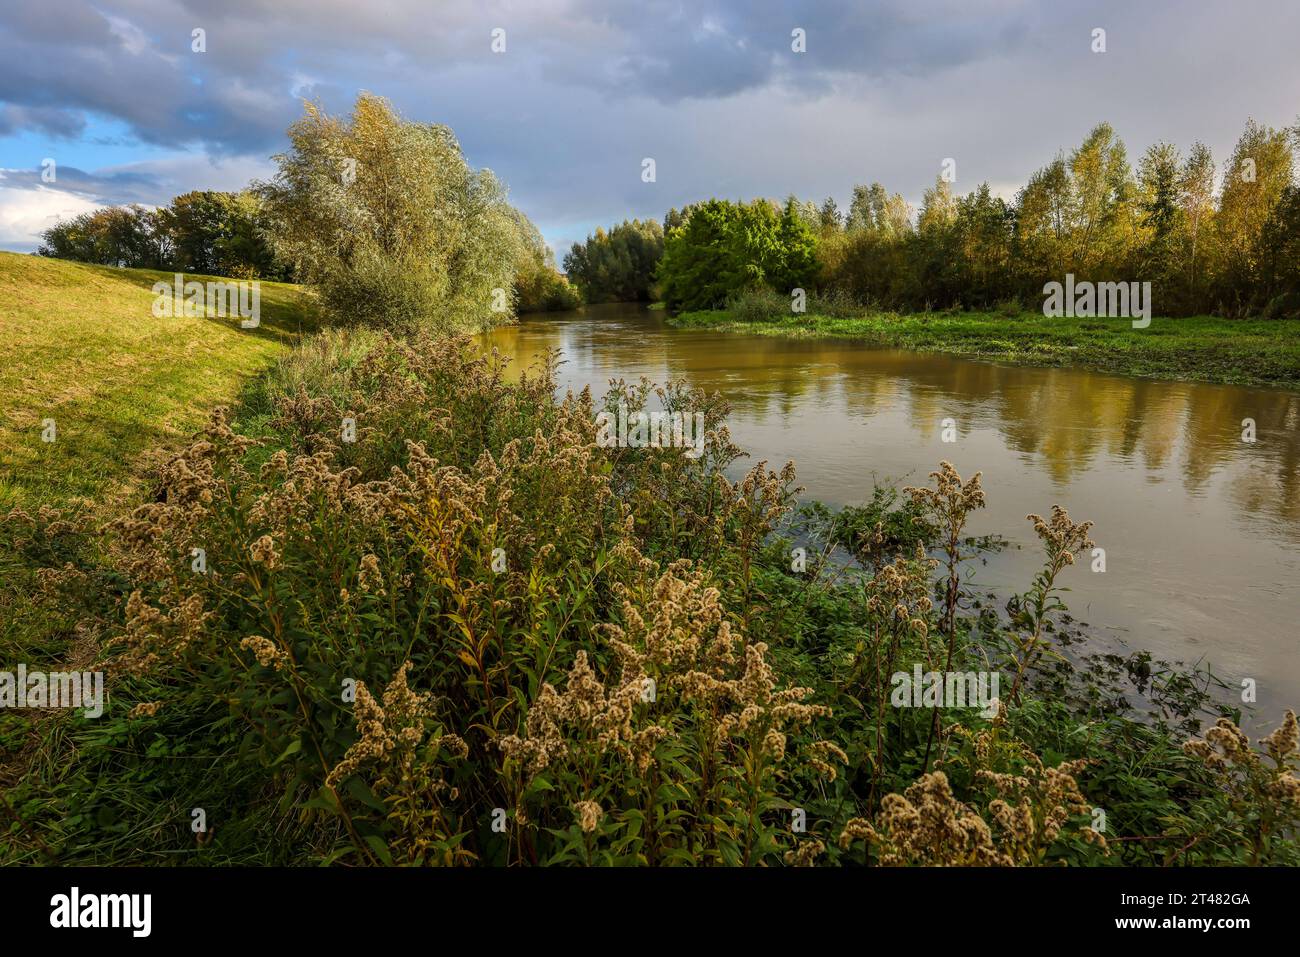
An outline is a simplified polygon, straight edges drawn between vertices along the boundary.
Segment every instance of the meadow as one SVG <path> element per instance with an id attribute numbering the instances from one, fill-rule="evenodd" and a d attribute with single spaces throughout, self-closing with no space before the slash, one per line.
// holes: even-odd
<path id="1" fill-rule="evenodd" d="M 1300 319 L 1230 319 L 1214 316 L 1154 317 L 1147 328 L 1134 328 L 1129 318 L 1048 317 L 1016 306 L 1000 311 L 945 310 L 908 313 L 855 309 L 849 314 L 820 313 L 815 299 L 806 313 L 792 313 L 787 299 L 773 305 L 742 303 L 731 309 L 685 311 L 668 319 L 677 328 L 706 328 L 752 335 L 847 338 L 881 346 L 947 353 L 964 357 L 1042 366 L 1072 366 L 1133 376 L 1300 389 Z"/>

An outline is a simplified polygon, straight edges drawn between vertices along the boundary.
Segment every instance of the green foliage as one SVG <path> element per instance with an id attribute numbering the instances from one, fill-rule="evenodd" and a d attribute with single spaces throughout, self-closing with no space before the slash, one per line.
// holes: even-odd
<path id="1" fill-rule="evenodd" d="M 520 257 L 518 224 L 505 200 L 505 191 L 490 171 L 470 169 L 450 128 L 404 121 L 384 99 L 362 93 L 347 119 L 328 116 L 312 103 L 289 131 L 290 150 L 275 157 L 279 169 L 273 181 L 260 187 L 275 225 L 276 250 L 318 291 L 331 320 L 338 324 L 366 323 L 393 329 L 478 329 L 509 317 L 515 269 Z"/>
<path id="2" fill-rule="evenodd" d="M 517 312 L 521 313 L 570 310 L 578 308 L 582 303 L 582 297 L 578 289 L 571 285 L 567 277 L 556 270 L 553 254 L 534 224 L 520 211 L 511 209 L 519 234 L 519 249 L 515 275 L 515 300 Z"/>
<path id="3" fill-rule="evenodd" d="M 883 186 L 878 182 L 866 187 L 859 185 L 854 187 L 850 208 L 845 220 L 844 227 L 846 232 L 868 232 L 877 233 L 892 239 L 901 239 L 912 230 L 911 209 L 899 194 L 889 195 Z"/>
<path id="4" fill-rule="evenodd" d="M 1218 256 L 1216 281 L 1218 297 L 1228 311 L 1244 311 L 1256 304 L 1253 286 L 1260 278 L 1263 231 L 1273 212 L 1294 182 L 1295 167 L 1291 131 L 1263 127 L 1250 120 L 1224 170 L 1224 178 L 1214 232 Z M 1285 244 L 1292 238 L 1279 234 L 1279 227 L 1290 224 L 1284 219 L 1276 220 L 1269 240 Z"/>
<path id="5" fill-rule="evenodd" d="M 570 283 L 566 276 L 552 268 L 544 266 L 538 269 L 519 273 L 516 278 L 516 309 L 518 313 L 567 311 L 576 309 L 583 305 L 583 298 L 579 290 Z"/>
<path id="6" fill-rule="evenodd" d="M 726 304 L 727 312 L 738 322 L 755 323 L 771 321 L 783 315 L 791 313 L 791 299 L 766 286 L 751 286 L 732 293 L 728 298 Z"/>
<path id="7" fill-rule="evenodd" d="M 1300 223 L 1294 213 L 1296 129 L 1274 129 L 1249 121 L 1224 169 L 1222 191 L 1215 197 L 1215 163 L 1207 147 L 1197 142 L 1184 157 L 1168 142 L 1151 145 L 1133 170 L 1124 144 L 1108 124 L 1098 124 L 1077 148 L 1060 155 L 1034 173 L 1012 203 L 992 195 L 987 182 L 960 196 L 942 176 L 926 192 L 917 217 L 900 195 L 877 183 L 855 186 L 844 223 L 832 199 L 815 216 L 818 292 L 837 291 L 865 307 L 901 311 L 948 309 L 987 310 L 1002 302 L 1041 303 L 1044 284 L 1073 274 L 1077 281 L 1151 282 L 1155 313 L 1164 317 L 1202 314 L 1291 316 L 1300 305 L 1300 282 L 1294 268 Z M 723 255 L 722 226 L 715 214 L 700 224 L 694 255 L 670 254 L 667 263 L 678 274 L 673 296 L 685 310 L 718 309 L 743 276 Z M 666 221 L 678 230 L 701 203 L 680 213 L 673 209 Z M 811 210 L 791 198 L 797 218 L 812 222 Z M 782 280 L 768 283 L 783 292 Z"/>
<path id="8" fill-rule="evenodd" d="M 158 212 L 160 226 L 172 251 L 171 262 L 175 270 L 244 278 L 290 278 L 290 269 L 275 258 L 269 235 L 271 225 L 263 202 L 255 192 L 226 193 L 210 191 L 195 191 L 176 197 L 171 204 Z"/>
<path id="9" fill-rule="evenodd" d="M 1300 186 L 1287 186 L 1261 229 L 1255 268 L 1258 285 L 1257 298 L 1266 303 L 1261 313 L 1265 319 L 1300 318 Z"/>
<path id="10" fill-rule="evenodd" d="M 896 488 L 886 485 L 878 485 L 873 488 L 870 501 L 860 506 L 847 506 L 834 516 L 831 528 L 831 537 L 836 544 L 863 561 L 878 564 L 901 556 L 914 555 L 918 547 L 929 548 L 937 541 L 938 528 L 926 515 L 920 506 L 910 499 L 900 502 L 901 494 Z"/>
<path id="11" fill-rule="evenodd" d="M 104 208 L 58 223 L 44 232 L 40 255 L 97 264 L 133 268 L 161 269 L 249 279 L 260 278 L 279 280 L 290 278 L 289 267 L 276 259 L 270 244 L 268 215 L 260 199 L 254 192 L 194 191 L 175 198 L 169 206 L 153 211 L 137 206 Z"/>
<path id="12" fill-rule="evenodd" d="M 655 272 L 664 251 L 664 233 L 656 221 L 627 220 L 607 231 L 599 229 L 583 243 L 575 243 L 564 259 L 565 272 L 581 290 L 585 301 L 593 303 L 608 302 L 647 301 L 654 298 Z"/>
<path id="13" fill-rule="evenodd" d="M 750 287 L 762 286 L 788 297 L 795 288 L 810 288 L 815 274 L 816 237 L 793 200 L 782 211 L 764 199 L 742 204 L 717 199 L 690 207 L 682 224 L 669 231 L 659 272 L 663 297 L 672 310 L 718 308 L 733 294 Z"/>
<path id="14" fill-rule="evenodd" d="M 1141 212 L 1141 224 L 1148 232 L 1143 273 L 1162 280 L 1171 273 L 1176 253 L 1175 241 L 1182 213 L 1179 203 L 1179 157 L 1176 148 L 1166 143 L 1158 143 L 1151 146 L 1144 155 L 1138 170 L 1139 205 Z"/>
<path id="15" fill-rule="evenodd" d="M 615 383 L 602 408 L 700 410 L 710 437 L 698 459 L 671 448 L 601 448 L 592 443 L 597 406 L 586 394 L 557 401 L 551 364 L 512 384 L 467 342 L 336 329 L 308 340 L 158 472 L 154 495 L 101 535 L 73 511 L 13 512 L 0 523 L 5 648 L 30 660 L 99 660 L 110 676 L 105 718 L 3 714 L 0 743 L 35 742 L 0 766 L 7 788 L 0 858 L 71 863 L 646 864 L 1292 862 L 1295 858 L 1294 731 L 1268 739 L 1273 764 L 1215 765 L 1197 744 L 1184 754 L 1162 717 L 1136 721 L 1117 688 L 1045 651 L 1065 621 L 1056 580 L 1088 529 L 1057 517 L 1038 526 L 1045 543 L 1044 575 L 1015 613 L 966 615 L 971 597 L 916 546 L 933 538 L 952 563 L 972 548 L 961 527 L 984 493 L 945 464 L 934 488 L 875 493 L 864 508 L 813 516 L 801 533 L 828 546 L 801 571 L 789 567 L 794 466 L 773 473 L 761 462 L 735 482 L 724 477 L 741 452 L 724 437 L 725 402 L 680 386 Z M 891 674 L 913 669 L 995 669 L 1017 683 L 997 714 L 891 706 Z M 976 848 L 929 842 L 888 811 L 904 800 L 965 831 L 984 819 L 990 839 Z M 1194 682 L 1168 682 L 1182 717 L 1206 706 Z M 859 573 L 834 556 L 838 541 L 868 560 Z M 1091 806 L 1109 812 L 1105 843 L 1089 827 Z M 196 835 L 188 825 L 197 806 L 216 829 Z M 193 568 L 194 542 L 205 548 L 206 571 Z M 345 417 L 357 421 L 356 442 L 340 435 Z M 791 829 L 793 811 L 805 812 L 807 832 Z"/>
<path id="16" fill-rule="evenodd" d="M 40 255 L 94 264 L 133 268 L 162 268 L 167 261 L 165 239 L 156 214 L 138 205 L 119 207 L 107 207 L 78 215 L 72 219 L 57 223 L 43 232 L 41 245 L 37 251 Z"/>

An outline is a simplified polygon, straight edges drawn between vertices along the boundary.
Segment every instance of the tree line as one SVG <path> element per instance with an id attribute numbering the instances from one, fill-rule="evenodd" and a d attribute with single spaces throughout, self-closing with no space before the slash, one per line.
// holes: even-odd
<path id="1" fill-rule="evenodd" d="M 329 117 L 312 104 L 289 132 L 291 149 L 277 158 L 277 176 L 237 193 L 191 191 L 156 211 L 134 206 L 96 210 L 46 230 L 40 253 L 100 264 L 303 281 L 315 285 L 337 320 L 482 325 L 511 312 L 573 308 L 585 302 L 664 300 L 671 309 L 721 308 L 740 293 L 760 288 L 787 297 L 796 288 L 861 307 L 899 310 L 1037 308 L 1045 283 L 1055 281 L 1152 282 L 1155 311 L 1161 315 L 1300 316 L 1300 188 L 1296 181 L 1300 126 L 1276 129 L 1250 121 L 1222 168 L 1201 142 L 1184 152 L 1164 141 L 1147 148 L 1134 167 L 1113 128 L 1102 122 L 1076 147 L 1035 172 L 1011 202 L 994 195 L 986 183 L 960 195 L 946 169 L 925 192 L 919 211 L 877 182 L 855 186 L 845 214 L 830 197 L 820 205 L 791 195 L 784 202 L 711 199 L 669 211 L 662 222 L 630 219 L 572 246 L 561 273 L 536 227 L 505 199 L 505 190 L 490 171 L 470 168 L 448 127 L 404 121 L 384 99 L 363 93 L 349 118 Z"/>
<path id="2" fill-rule="evenodd" d="M 276 255 L 270 235 L 271 226 L 266 205 L 255 191 L 225 192 L 205 190 L 183 194 L 164 207 L 150 209 L 137 204 L 96 209 L 58 223 L 44 231 L 38 254 L 96 264 L 128 268 L 162 269 L 249 279 L 292 280 L 293 267 Z"/>
<path id="3" fill-rule="evenodd" d="M 663 256 L 655 262 L 626 254 L 633 236 L 655 232 L 649 224 L 632 221 L 575 246 L 564 266 L 590 299 L 662 297 L 671 309 L 721 308 L 738 293 L 760 287 L 788 297 L 796 287 L 867 307 L 909 311 L 949 308 L 1037 307 L 1045 284 L 1073 274 L 1078 281 L 1151 281 L 1156 310 L 1160 315 L 1300 316 L 1300 188 L 1296 182 L 1300 126 L 1275 130 L 1251 120 L 1221 169 L 1204 143 L 1195 143 L 1185 153 L 1165 141 L 1150 146 L 1133 167 L 1123 143 L 1107 123 L 1098 124 L 1077 148 L 1060 154 L 1033 175 L 1011 202 L 994 195 L 986 182 L 963 195 L 953 190 L 953 177 L 940 172 L 917 209 L 878 182 L 854 186 L 849 210 L 842 213 L 833 197 L 819 204 L 790 195 L 783 203 L 761 198 L 748 203 L 714 199 L 669 211 L 663 222 Z"/>
<path id="4" fill-rule="evenodd" d="M 581 302 L 577 291 L 556 268 L 553 256 L 533 222 L 506 201 L 505 189 L 490 171 L 471 168 L 449 127 L 407 121 L 383 98 L 363 92 L 347 117 L 330 116 L 313 103 L 288 131 L 289 149 L 273 158 L 278 169 L 272 179 L 238 193 L 191 192 L 156 210 L 133 206 L 100 209 L 47 229 L 39 254 L 106 265 L 297 281 L 310 284 L 319 294 L 327 322 L 411 329 L 417 327 L 448 331 L 482 328 L 524 311 L 575 308 Z"/>
<path id="5" fill-rule="evenodd" d="M 1040 302 L 1044 283 L 1072 274 L 1080 281 L 1151 281 L 1159 315 L 1300 315 L 1300 193 L 1295 176 L 1300 127 L 1276 130 L 1250 121 L 1221 171 L 1206 146 L 1197 142 L 1184 154 L 1171 143 L 1154 143 L 1132 167 L 1123 143 L 1108 124 L 1098 124 L 1080 146 L 1035 172 L 1011 203 L 992 195 L 987 183 L 959 196 L 942 173 L 925 195 L 916 216 L 898 194 L 888 195 L 880 184 L 855 188 L 849 214 L 841 220 L 830 201 L 805 218 L 819 229 L 819 285 L 848 292 L 858 301 L 896 309 L 987 308 L 1006 301 Z"/>

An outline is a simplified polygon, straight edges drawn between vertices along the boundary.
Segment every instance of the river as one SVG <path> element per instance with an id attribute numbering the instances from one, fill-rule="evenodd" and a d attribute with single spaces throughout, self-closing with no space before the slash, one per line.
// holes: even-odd
<path id="1" fill-rule="evenodd" d="M 876 481 L 921 485 L 941 460 L 949 459 L 963 476 L 982 470 L 988 506 L 973 517 L 970 533 L 1004 535 L 1012 545 L 974 570 L 973 588 L 1005 594 L 1026 589 L 1041 560 L 1039 544 L 1024 516 L 1061 503 L 1075 521 L 1094 520 L 1092 536 L 1107 554 L 1104 574 L 1082 562 L 1064 573 L 1065 600 L 1101 650 L 1149 650 L 1158 658 L 1211 664 L 1215 674 L 1235 686 L 1254 678 L 1260 722 L 1273 727 L 1285 708 L 1300 706 L 1296 581 L 1300 555 L 1300 394 L 1279 390 L 1146 380 L 1067 369 L 1032 368 L 867 346 L 847 341 L 748 336 L 669 328 L 660 313 L 632 305 L 610 305 L 525 319 L 490 333 L 491 342 L 522 368 L 554 348 L 561 352 L 560 389 L 590 386 L 599 398 L 611 378 L 685 379 L 693 386 L 725 394 L 734 408 L 727 422 L 735 442 L 758 458 L 779 466 L 793 457 L 806 495 L 836 506 L 863 502 Z M 956 442 L 943 442 L 943 419 L 955 419 Z M 1244 418 L 1256 423 L 1256 442 L 1242 441 Z"/>

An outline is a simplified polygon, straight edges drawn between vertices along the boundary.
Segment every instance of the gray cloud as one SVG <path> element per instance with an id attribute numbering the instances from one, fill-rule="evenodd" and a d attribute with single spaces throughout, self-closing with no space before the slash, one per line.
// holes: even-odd
<path id="1" fill-rule="evenodd" d="M 1036 5 L 1020 0 L 974 5 L 965 2 L 911 3 L 813 2 L 809 0 L 707 0 L 687 5 L 671 0 L 612 6 L 599 0 L 581 0 L 573 13 L 613 27 L 618 46 L 603 58 L 603 70 L 569 70 L 571 81 L 613 85 L 616 89 L 670 102 L 682 99 L 727 96 L 775 83 L 828 91 L 835 76 L 883 77 L 895 74 L 924 76 L 999 55 L 1024 35 Z M 804 53 L 792 50 L 794 29 L 804 30 Z"/>
<path id="2" fill-rule="evenodd" d="M 413 75 L 426 83 L 435 77 L 509 63 L 512 71 L 546 79 L 560 87 L 586 87 L 612 98 L 648 98 L 666 102 L 724 97 L 776 84 L 826 91 L 838 75 L 873 77 L 902 73 L 925 75 L 1000 53 L 1022 33 L 1033 6 L 1024 0 L 1007 0 L 971 15 L 963 2 L 937 3 L 919 16 L 912 0 L 812 2 L 764 0 L 709 0 L 688 5 L 672 0 L 620 3 L 573 0 L 518 8 L 506 2 L 431 6 L 422 0 L 394 0 L 376 5 L 242 1 L 210 9 L 199 3 L 134 0 L 62 0 L 56 12 L 45 6 L 15 5 L 0 10 L 0 100 L 15 108 L 89 112 L 119 119 L 145 143 L 177 146 L 199 142 L 215 152 L 237 153 L 274 144 L 297 109 L 295 93 L 359 87 L 381 89 Z M 487 38 L 495 25 L 507 29 L 508 55 L 493 65 Z M 792 53 L 790 33 L 795 26 L 808 31 L 808 53 Z M 205 30 L 206 52 L 191 51 L 191 30 Z M 460 93 L 491 94 L 488 88 Z"/>
<path id="3" fill-rule="evenodd" d="M 57 139 L 68 139 L 80 136 L 86 126 L 85 116 L 78 112 L 54 107 L 24 107 L 7 104 L 0 107 L 0 137 L 26 130 L 36 130 Z"/>
<path id="4" fill-rule="evenodd" d="M 44 181 L 42 169 L 1 169 L 4 188 L 38 190 L 54 188 L 61 192 L 74 194 L 90 200 L 110 205 L 136 204 L 155 205 L 167 202 L 171 197 L 168 186 L 157 176 L 143 171 L 123 170 L 96 173 L 84 171 L 72 166 L 55 165 L 53 183 Z"/>
<path id="5" fill-rule="evenodd" d="M 82 174 L 85 193 L 113 201 L 162 202 L 170 193 L 227 182 L 234 171 L 267 170 L 265 157 L 283 146 L 283 128 L 300 114 L 299 96 L 318 96 L 330 111 L 345 111 L 360 88 L 385 94 L 409 117 L 451 124 L 475 164 L 490 166 L 511 186 L 513 199 L 554 239 L 569 239 L 595 222 L 649 216 L 709 195 L 847 197 L 853 183 L 877 179 L 916 201 L 947 156 L 957 158 L 959 190 L 989 180 L 1010 189 L 1104 118 L 1115 126 L 1135 157 L 1150 141 L 1204 139 L 1222 159 L 1250 115 L 1273 125 L 1293 122 L 1300 107 L 1300 73 L 1292 47 L 1300 29 L 1300 7 L 1289 0 L 1261 0 L 1240 8 L 1102 0 L 1086 7 L 1049 0 L 876 0 L 637 0 L 550 0 L 431 3 L 426 0 L 235 0 L 214 6 L 194 0 L 57 0 L 0 7 L 0 137 L 21 131 L 75 138 L 89 116 L 120 122 L 153 155 L 170 148 L 179 159 L 169 167 L 143 163 Z M 639 162 L 648 155 L 658 162 L 658 183 L 641 183 Z M 1091 29 L 1107 29 L 1108 52 L 1091 53 Z M 490 30 L 507 30 L 507 53 L 490 52 Z M 190 52 L 191 29 L 206 29 L 207 53 Z M 790 51 L 790 30 L 807 31 L 807 53 Z"/>

